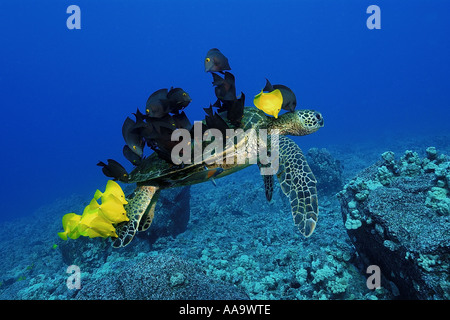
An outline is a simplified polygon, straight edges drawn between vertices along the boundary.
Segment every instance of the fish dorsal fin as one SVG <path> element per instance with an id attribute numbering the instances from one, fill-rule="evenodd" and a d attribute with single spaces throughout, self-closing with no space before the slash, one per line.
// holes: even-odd
<path id="1" fill-rule="evenodd" d="M 264 91 L 268 92 L 272 92 L 274 89 L 274 88 L 267 78 L 266 79 L 266 84 L 263 90 Z"/>

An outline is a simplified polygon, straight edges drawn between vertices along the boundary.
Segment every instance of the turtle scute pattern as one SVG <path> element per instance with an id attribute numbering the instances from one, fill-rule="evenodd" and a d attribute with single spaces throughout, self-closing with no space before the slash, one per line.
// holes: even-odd
<path id="1" fill-rule="evenodd" d="M 116 232 L 119 236 L 113 241 L 112 246 L 116 248 L 123 247 L 127 245 L 133 238 L 139 226 L 141 220 L 150 204 L 153 197 L 158 190 L 156 187 L 148 186 L 140 186 L 135 190 L 133 198 L 128 199 L 128 204 L 124 206 L 125 210 L 130 221 L 124 222 L 116 227 Z M 153 211 L 150 216 L 153 217 Z M 154 206 L 150 208 L 154 210 Z"/>
<path id="2" fill-rule="evenodd" d="M 142 232 L 147 230 L 150 226 L 152 223 L 154 216 L 155 209 L 160 192 L 160 190 L 157 190 L 154 194 L 152 198 L 151 203 L 148 208 L 147 211 L 141 219 L 140 224 L 139 222 L 138 232 Z"/>
<path id="3" fill-rule="evenodd" d="M 283 193 L 289 198 L 291 206 L 294 223 L 305 237 L 309 237 L 314 231 L 318 217 L 318 201 L 316 187 L 316 180 L 301 150 L 293 140 L 284 136 L 279 136 L 279 146 L 280 166 L 277 175 Z"/>

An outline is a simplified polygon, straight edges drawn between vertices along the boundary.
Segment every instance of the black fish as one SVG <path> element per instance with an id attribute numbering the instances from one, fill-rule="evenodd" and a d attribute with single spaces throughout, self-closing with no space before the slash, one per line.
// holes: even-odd
<path id="1" fill-rule="evenodd" d="M 217 48 L 214 48 L 209 50 L 207 54 L 204 62 L 205 66 L 205 72 L 221 72 L 225 70 L 231 70 L 231 69 L 229 65 L 228 60 Z"/>
<path id="2" fill-rule="evenodd" d="M 176 128 L 182 128 L 187 130 L 190 131 L 192 127 L 192 125 L 191 123 L 184 112 L 179 113 L 181 114 L 177 114 L 173 116 L 172 117 L 172 118 L 175 122 Z"/>
<path id="3" fill-rule="evenodd" d="M 234 126 L 236 127 L 240 127 L 241 125 L 241 121 L 244 113 L 245 97 L 244 93 L 241 92 L 241 93 L 240 97 L 232 101 L 223 101 L 221 109 L 226 110 L 227 114 L 227 118 L 230 123 Z"/>
<path id="4" fill-rule="evenodd" d="M 158 156 L 164 160 L 170 163 L 172 163 L 171 156 L 171 152 L 174 146 L 178 144 L 180 142 L 176 141 L 171 141 L 171 136 L 174 130 L 166 127 L 160 127 L 160 132 L 156 138 L 152 140 L 152 146 L 151 146 L 154 151 L 157 152 Z"/>
<path id="5" fill-rule="evenodd" d="M 147 115 L 154 118 L 158 118 L 162 117 L 168 113 L 169 106 L 169 102 L 167 97 L 168 93 L 168 89 L 161 89 L 152 93 L 149 97 L 146 103 L 146 115 Z"/>
<path id="6" fill-rule="evenodd" d="M 158 90 L 151 94 L 147 101 L 146 106 L 146 116 L 153 118 L 161 118 L 165 116 L 170 113 L 177 114 L 182 109 L 188 106 L 192 100 L 187 92 L 180 88 L 171 88 L 170 90 L 166 89 L 162 89 Z"/>
<path id="7" fill-rule="evenodd" d="M 105 175 L 105 176 L 113 178 L 113 180 L 118 180 L 124 182 L 128 182 L 128 174 L 125 168 L 116 161 L 112 159 L 107 159 L 108 164 L 103 163 L 105 162 L 100 161 L 97 165 L 103 167 L 102 171 Z"/>
<path id="8" fill-rule="evenodd" d="M 187 92 L 180 88 L 171 88 L 167 95 L 167 97 L 169 104 L 169 110 L 167 110 L 171 113 L 175 113 L 175 114 L 179 112 L 179 110 L 186 108 L 192 100 Z"/>
<path id="9" fill-rule="evenodd" d="M 143 152 L 144 142 L 140 134 L 136 128 L 142 124 L 138 124 L 128 117 L 127 117 L 122 127 L 122 134 L 126 144 L 130 147 L 130 149 L 134 152 L 139 156 L 142 156 Z"/>
<path id="10" fill-rule="evenodd" d="M 123 154 L 125 158 L 129 161 L 135 166 L 137 166 L 141 164 L 142 160 L 142 158 L 140 157 L 130 149 L 128 145 L 124 145 L 123 150 Z"/>
<path id="11" fill-rule="evenodd" d="M 145 140 L 150 139 L 156 134 L 155 129 L 151 123 L 145 122 L 139 122 L 141 123 L 136 123 L 134 127 L 132 127 L 131 132 L 133 134 L 137 134 L 141 139 Z M 142 144 L 145 145 L 145 143 Z"/>
<path id="12" fill-rule="evenodd" d="M 163 117 L 159 118 L 149 118 L 149 123 L 153 126 L 154 130 L 157 134 L 161 134 L 161 128 L 166 128 L 172 131 L 176 129 L 176 125 L 175 120 L 168 114 Z"/>
<path id="13" fill-rule="evenodd" d="M 283 98 L 283 102 L 281 108 L 288 111 L 292 112 L 295 110 L 297 103 L 296 97 L 293 91 L 289 88 L 283 85 L 278 84 L 272 86 L 268 79 L 266 79 L 266 85 L 263 90 L 264 91 L 271 92 L 276 89 L 279 89 L 281 93 Z"/>
<path id="14" fill-rule="evenodd" d="M 226 129 L 227 129 L 231 128 L 229 126 L 223 118 L 217 113 L 212 111 L 212 106 L 208 107 L 210 108 L 204 108 L 204 109 L 207 114 L 205 118 L 206 125 L 208 129 L 217 129 L 221 132 L 224 137 L 226 133 Z"/>
<path id="15" fill-rule="evenodd" d="M 212 84 L 217 87 L 215 89 L 215 94 L 218 99 L 222 101 L 231 101 L 236 99 L 235 77 L 230 73 L 229 72 L 225 72 L 224 78 L 223 78 L 218 75 L 214 73 L 212 74 L 213 76 L 213 80 Z"/>
<path id="16" fill-rule="evenodd" d="M 172 141 L 171 137 L 174 131 L 179 128 L 190 130 L 193 128 L 189 120 L 184 112 L 170 116 L 172 115 L 166 115 L 161 118 L 148 118 L 149 122 L 153 128 L 153 132 L 149 137 L 145 137 L 147 143 L 149 147 L 157 153 L 160 158 L 172 164 L 171 157 L 171 152 L 174 146 L 178 144 L 178 141 Z"/>
<path id="17" fill-rule="evenodd" d="M 136 113 L 132 113 L 135 115 L 137 125 L 138 124 L 144 122 L 145 118 L 146 120 L 146 115 L 141 113 L 139 109 L 137 109 Z"/>
<path id="18" fill-rule="evenodd" d="M 217 102 L 213 105 L 209 105 L 211 106 L 208 108 L 203 108 L 203 109 L 207 115 L 208 116 L 212 117 L 213 115 L 213 106 L 216 106 Z M 219 103 L 220 105 L 220 100 Z"/>

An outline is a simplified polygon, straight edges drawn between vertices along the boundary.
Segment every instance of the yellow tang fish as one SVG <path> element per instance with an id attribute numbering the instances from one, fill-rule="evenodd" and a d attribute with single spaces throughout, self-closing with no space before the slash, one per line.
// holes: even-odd
<path id="1" fill-rule="evenodd" d="M 105 190 L 103 193 L 99 190 L 96 191 L 94 195 L 94 199 L 97 200 L 102 197 L 102 203 L 104 201 L 103 199 L 110 195 L 111 194 L 115 196 L 123 204 L 127 204 L 128 202 L 126 201 L 124 193 L 119 184 L 112 180 L 108 180 Z"/>
<path id="2" fill-rule="evenodd" d="M 116 182 L 109 180 L 106 186 L 105 192 L 96 191 L 94 197 L 89 204 L 85 208 L 81 216 L 74 213 L 69 213 L 63 216 L 62 221 L 64 232 L 57 233 L 61 239 L 66 240 L 69 238 L 76 239 L 80 236 L 86 236 L 91 238 L 96 237 L 117 237 L 116 231 L 113 225 L 125 221 L 129 221 L 124 205 L 128 203 L 122 190 Z M 101 199 L 101 205 L 96 201 Z"/>
<path id="3" fill-rule="evenodd" d="M 68 213 L 63 216 L 62 221 L 64 232 L 59 232 L 58 235 L 61 239 L 66 240 L 67 240 L 68 237 L 72 239 L 77 239 L 80 235 L 78 228 L 79 223 L 81 219 L 81 216 L 74 213 Z"/>
<path id="4" fill-rule="evenodd" d="M 111 223 L 111 222 L 99 215 L 98 212 L 91 212 L 91 213 L 84 215 L 80 221 L 78 229 L 81 235 L 86 236 L 91 238 L 98 237 L 102 237 L 104 238 L 114 236 L 112 237 L 117 237 L 114 226 Z"/>
<path id="5" fill-rule="evenodd" d="M 128 216 L 127 218 L 126 211 L 123 205 L 119 199 L 115 196 L 112 193 L 107 196 L 103 195 L 101 198 L 103 203 L 98 204 L 94 197 L 88 206 L 89 207 L 89 211 L 93 210 L 97 210 L 103 217 L 112 223 L 119 223 L 125 221 L 129 221 Z"/>
<path id="6" fill-rule="evenodd" d="M 266 93 L 262 90 L 259 94 L 255 96 L 254 101 L 255 106 L 259 109 L 265 112 L 266 114 L 271 115 L 277 118 L 282 106 L 283 102 L 283 97 L 281 92 L 278 88 L 272 91 L 273 92 Z"/>

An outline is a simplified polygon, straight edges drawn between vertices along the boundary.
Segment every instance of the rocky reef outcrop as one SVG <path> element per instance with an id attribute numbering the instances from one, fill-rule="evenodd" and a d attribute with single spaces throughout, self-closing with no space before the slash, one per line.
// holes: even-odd
<path id="1" fill-rule="evenodd" d="M 317 190 L 319 194 L 333 195 L 341 190 L 343 185 L 342 168 L 340 161 L 335 159 L 326 148 L 312 148 L 308 150 L 306 155 L 309 165 L 317 180 Z"/>
<path id="2" fill-rule="evenodd" d="M 408 150 L 398 160 L 390 150 L 382 154 L 381 160 L 361 172 L 347 184 L 338 195 L 341 205 L 342 216 L 349 236 L 366 265 L 379 265 L 383 278 L 383 285 L 390 289 L 400 299 L 450 299 L 450 293 L 450 217 L 450 158 L 437 152 L 434 147 L 426 148 L 426 156 L 422 158 L 415 152 Z"/>
<path id="3" fill-rule="evenodd" d="M 147 238 L 152 244 L 157 238 L 170 236 L 175 237 L 186 230 L 190 217 L 190 186 L 179 188 L 162 190 L 156 206 L 154 219 L 148 231 L 142 234 L 138 233 L 137 236 L 143 238 Z"/>

